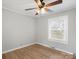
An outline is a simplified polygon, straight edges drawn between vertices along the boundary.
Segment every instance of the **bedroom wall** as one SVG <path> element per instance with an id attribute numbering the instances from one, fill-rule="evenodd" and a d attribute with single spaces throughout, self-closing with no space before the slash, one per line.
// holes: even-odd
<path id="1" fill-rule="evenodd" d="M 45 44 L 52 48 L 53 47 L 63 50 L 74 53 L 76 52 L 76 11 L 77 10 L 73 9 L 71 10 L 70 10 L 63 12 L 58 13 L 50 15 L 37 18 L 39 20 L 36 20 L 37 24 L 37 35 L 36 33 L 37 37 L 36 35 L 37 41 L 37 43 Z M 62 15 L 68 15 L 69 19 L 68 20 L 68 44 L 65 44 L 57 42 L 52 41 L 48 41 L 48 19 L 51 18 L 60 16 L 64 16 Z"/>
<path id="2" fill-rule="evenodd" d="M 3 52 L 8 50 L 12 49 L 25 45 L 32 43 L 38 43 L 45 44 L 52 48 L 53 47 L 54 47 L 67 51 L 75 53 L 76 49 L 75 50 L 76 44 L 76 28 L 75 30 L 76 24 L 75 25 L 76 21 L 76 18 L 75 9 L 70 10 L 63 12 L 50 15 L 41 17 L 34 18 L 27 16 L 16 13 L 5 9 L 3 9 L 2 18 L 3 18 L 2 23 L 2 38 Z M 68 33 L 69 31 L 68 36 L 69 34 L 68 39 L 69 39 L 68 44 L 64 44 L 57 42 L 51 41 L 53 42 L 49 41 L 48 40 L 48 19 L 51 18 L 60 16 L 64 16 L 62 15 L 67 15 L 69 16 L 68 23 Z"/>
<path id="3" fill-rule="evenodd" d="M 23 15 L 10 11 L 3 8 L 2 15 L 3 16 L 2 19 L 3 17 L 2 22 L 2 43 L 3 49 L 2 50 L 3 52 L 8 50 L 12 49 L 25 45 L 29 44 L 34 42 L 35 36 L 35 20 L 31 17 L 30 17 Z"/>

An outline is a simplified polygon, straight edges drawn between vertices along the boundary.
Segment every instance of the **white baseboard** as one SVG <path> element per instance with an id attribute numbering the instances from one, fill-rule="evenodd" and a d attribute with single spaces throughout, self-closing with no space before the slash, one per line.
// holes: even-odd
<path id="1" fill-rule="evenodd" d="M 69 53 L 67 54 L 72 54 L 73 56 L 74 53 L 61 49 L 57 48 L 54 47 L 54 49 L 64 52 Z M 51 48 L 49 45 L 41 43 L 36 43 L 38 44 Z"/>
<path id="2" fill-rule="evenodd" d="M 34 44 L 38 44 L 51 48 L 49 45 L 41 43 L 32 43 L 28 44 L 15 48 L 5 51 L 2 52 L 2 54 L 4 54 L 15 50 L 18 49 L 22 48 L 27 47 Z M 71 54 L 74 54 L 71 52 L 69 52 L 62 49 L 56 48 L 54 49 L 64 52 Z"/>
<path id="3" fill-rule="evenodd" d="M 29 44 L 28 44 L 15 48 L 5 51 L 2 52 L 2 54 L 4 54 L 15 50 L 18 49 L 30 46 L 31 45 L 35 44 L 36 43 L 31 43 Z"/>

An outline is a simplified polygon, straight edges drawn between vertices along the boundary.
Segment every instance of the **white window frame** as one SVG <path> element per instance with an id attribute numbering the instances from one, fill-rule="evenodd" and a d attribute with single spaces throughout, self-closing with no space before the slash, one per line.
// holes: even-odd
<path id="1" fill-rule="evenodd" d="M 48 39 L 49 41 L 53 41 L 61 43 L 68 44 L 68 16 L 66 14 L 65 16 L 61 16 L 48 19 Z M 51 31 L 51 29 L 49 25 L 51 24 L 49 23 L 55 20 L 60 20 L 60 19 L 64 20 L 64 39 L 58 40 L 56 40 L 52 39 L 50 31 Z"/>

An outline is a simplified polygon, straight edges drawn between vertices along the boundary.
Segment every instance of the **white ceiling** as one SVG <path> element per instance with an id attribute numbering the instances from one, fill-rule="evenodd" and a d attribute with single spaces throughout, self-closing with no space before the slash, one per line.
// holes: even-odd
<path id="1" fill-rule="evenodd" d="M 36 7 L 35 4 L 34 0 L 3 0 L 2 4 L 3 2 L 3 8 L 13 11 L 19 13 L 26 15 L 32 16 L 36 16 L 33 14 L 35 14 L 35 10 L 27 11 L 23 10 L 29 8 Z M 74 8 L 75 8 L 76 2 L 76 0 L 63 0 L 63 3 L 55 6 L 51 7 L 51 11 L 52 10 L 54 11 L 52 13 L 64 11 Z M 53 1 L 55 0 L 43 0 L 47 3 L 49 3 Z"/>

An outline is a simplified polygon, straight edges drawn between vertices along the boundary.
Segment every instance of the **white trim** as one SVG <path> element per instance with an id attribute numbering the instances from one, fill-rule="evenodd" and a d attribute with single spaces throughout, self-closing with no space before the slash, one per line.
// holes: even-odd
<path id="1" fill-rule="evenodd" d="M 4 54 L 15 50 L 18 49 L 22 48 L 27 47 L 34 44 L 39 44 L 45 46 L 49 48 L 51 48 L 49 45 L 41 43 L 32 43 L 28 44 L 15 48 L 5 51 L 2 52 L 2 54 Z M 74 53 L 66 51 L 65 50 L 53 47 L 54 49 L 64 52 L 68 53 L 73 55 Z"/>
<path id="2" fill-rule="evenodd" d="M 72 54 L 73 56 L 74 53 L 61 49 L 57 48 L 54 48 L 57 50 L 68 53 L 68 54 Z"/>
<path id="3" fill-rule="evenodd" d="M 18 47 L 5 51 L 2 52 L 2 54 L 4 54 L 15 50 L 18 49 L 30 46 L 31 45 L 36 44 L 34 43 L 31 43 Z"/>
<path id="4" fill-rule="evenodd" d="M 55 49 L 66 53 L 71 54 L 73 55 L 74 53 L 61 49 L 53 47 Z M 41 43 L 36 43 L 38 44 L 51 48 L 49 45 Z"/>
<path id="5" fill-rule="evenodd" d="M 26 16 L 29 16 L 25 14 L 17 11 L 11 9 L 3 6 L 2 9 L 4 9 L 15 13 L 18 14 Z"/>
<path id="6" fill-rule="evenodd" d="M 50 48 L 49 45 L 41 43 L 35 43 L 37 44 L 45 46 Z"/>

